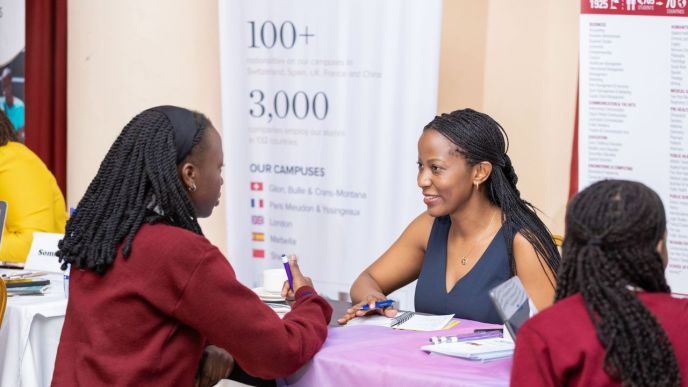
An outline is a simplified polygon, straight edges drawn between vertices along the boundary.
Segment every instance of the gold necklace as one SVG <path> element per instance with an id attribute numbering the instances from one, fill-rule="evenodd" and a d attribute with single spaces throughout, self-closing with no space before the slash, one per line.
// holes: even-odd
<path id="1" fill-rule="evenodd" d="M 466 266 L 468 262 L 468 258 L 469 256 L 475 248 L 477 246 L 484 240 L 487 234 L 479 238 L 477 242 L 475 242 L 469 251 L 465 254 L 463 256 L 460 260 L 460 263 L 464 266 Z M 488 233 L 490 230 L 496 214 L 496 211 L 492 216 L 489 225 L 488 225 L 487 229 Z"/>

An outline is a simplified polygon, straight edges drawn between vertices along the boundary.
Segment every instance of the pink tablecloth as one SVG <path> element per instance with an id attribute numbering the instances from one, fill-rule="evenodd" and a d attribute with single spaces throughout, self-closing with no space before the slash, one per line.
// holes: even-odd
<path id="1" fill-rule="evenodd" d="M 321 350 L 312 361 L 286 380 L 287 384 L 297 386 L 346 386 L 361 385 L 402 387 L 407 386 L 508 386 L 512 360 L 507 359 L 484 363 L 477 362 L 439 355 L 430 355 L 419 348 L 429 343 L 429 337 L 440 334 L 445 335 L 471 332 L 476 328 L 494 327 L 487 324 L 463 320 L 453 329 L 436 332 L 420 332 L 404 331 L 372 326 L 356 326 L 340 328 L 330 328 L 328 339 Z"/>

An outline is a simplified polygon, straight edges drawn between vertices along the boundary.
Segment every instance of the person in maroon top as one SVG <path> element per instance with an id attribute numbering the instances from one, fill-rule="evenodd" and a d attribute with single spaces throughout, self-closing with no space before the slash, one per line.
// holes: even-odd
<path id="1" fill-rule="evenodd" d="M 688 300 L 673 298 L 664 275 L 667 262 L 665 213 L 660 197 L 642 183 L 617 180 L 607 180 L 593 184 L 575 196 L 568 206 L 566 217 L 566 233 L 555 304 L 527 321 L 517 333 L 511 381 L 512 386 L 688 386 Z"/>
<path id="2" fill-rule="evenodd" d="M 313 290 L 311 280 L 301 274 L 294 256 L 291 260 L 294 292 L 286 284 L 283 293 L 294 301 L 291 311 L 282 320 L 249 289 L 240 283 L 227 259 L 203 235 L 197 219 L 209 216 L 218 203 L 222 183 L 223 156 L 220 136 L 205 116 L 179 107 L 162 106 L 143 111 L 129 122 L 113 144 L 67 225 L 64 239 L 60 241 L 58 255 L 64 269 L 71 264 L 69 299 L 52 381 L 52 386 L 173 386 L 212 385 L 229 373 L 244 372 L 263 379 L 273 379 L 291 374 L 312 358 L 326 338 L 332 307 Z"/>

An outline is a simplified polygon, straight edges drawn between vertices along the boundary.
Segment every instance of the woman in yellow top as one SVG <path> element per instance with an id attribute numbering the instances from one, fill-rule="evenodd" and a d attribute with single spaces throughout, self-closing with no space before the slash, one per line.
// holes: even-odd
<path id="1" fill-rule="evenodd" d="M 25 263 L 32 242 L 33 232 L 45 232 L 64 233 L 66 218 L 66 212 L 65 201 L 54 177 L 37 155 L 17 141 L 14 129 L 4 112 L 0 111 L 0 201 L 7 201 L 6 221 L 3 227 L 0 245 L 0 261 L 15 263 Z"/>

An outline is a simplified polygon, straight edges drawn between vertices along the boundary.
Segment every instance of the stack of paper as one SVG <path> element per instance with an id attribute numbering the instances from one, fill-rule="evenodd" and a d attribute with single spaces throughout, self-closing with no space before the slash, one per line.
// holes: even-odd
<path id="1" fill-rule="evenodd" d="M 266 302 L 267 305 L 281 318 L 283 318 L 287 313 L 291 311 L 291 307 L 289 305 L 280 303 L 274 303 Z"/>
<path id="2" fill-rule="evenodd" d="M 8 296 L 21 295 L 41 295 L 45 293 L 49 287 L 50 280 L 41 278 L 31 278 L 33 279 L 11 280 L 6 280 L 5 283 L 7 290 Z"/>
<path id="3" fill-rule="evenodd" d="M 427 352 L 473 360 L 483 361 L 499 359 L 512 356 L 514 349 L 514 342 L 508 339 L 498 338 L 459 342 L 451 342 L 438 344 L 424 345 L 421 349 Z"/>

